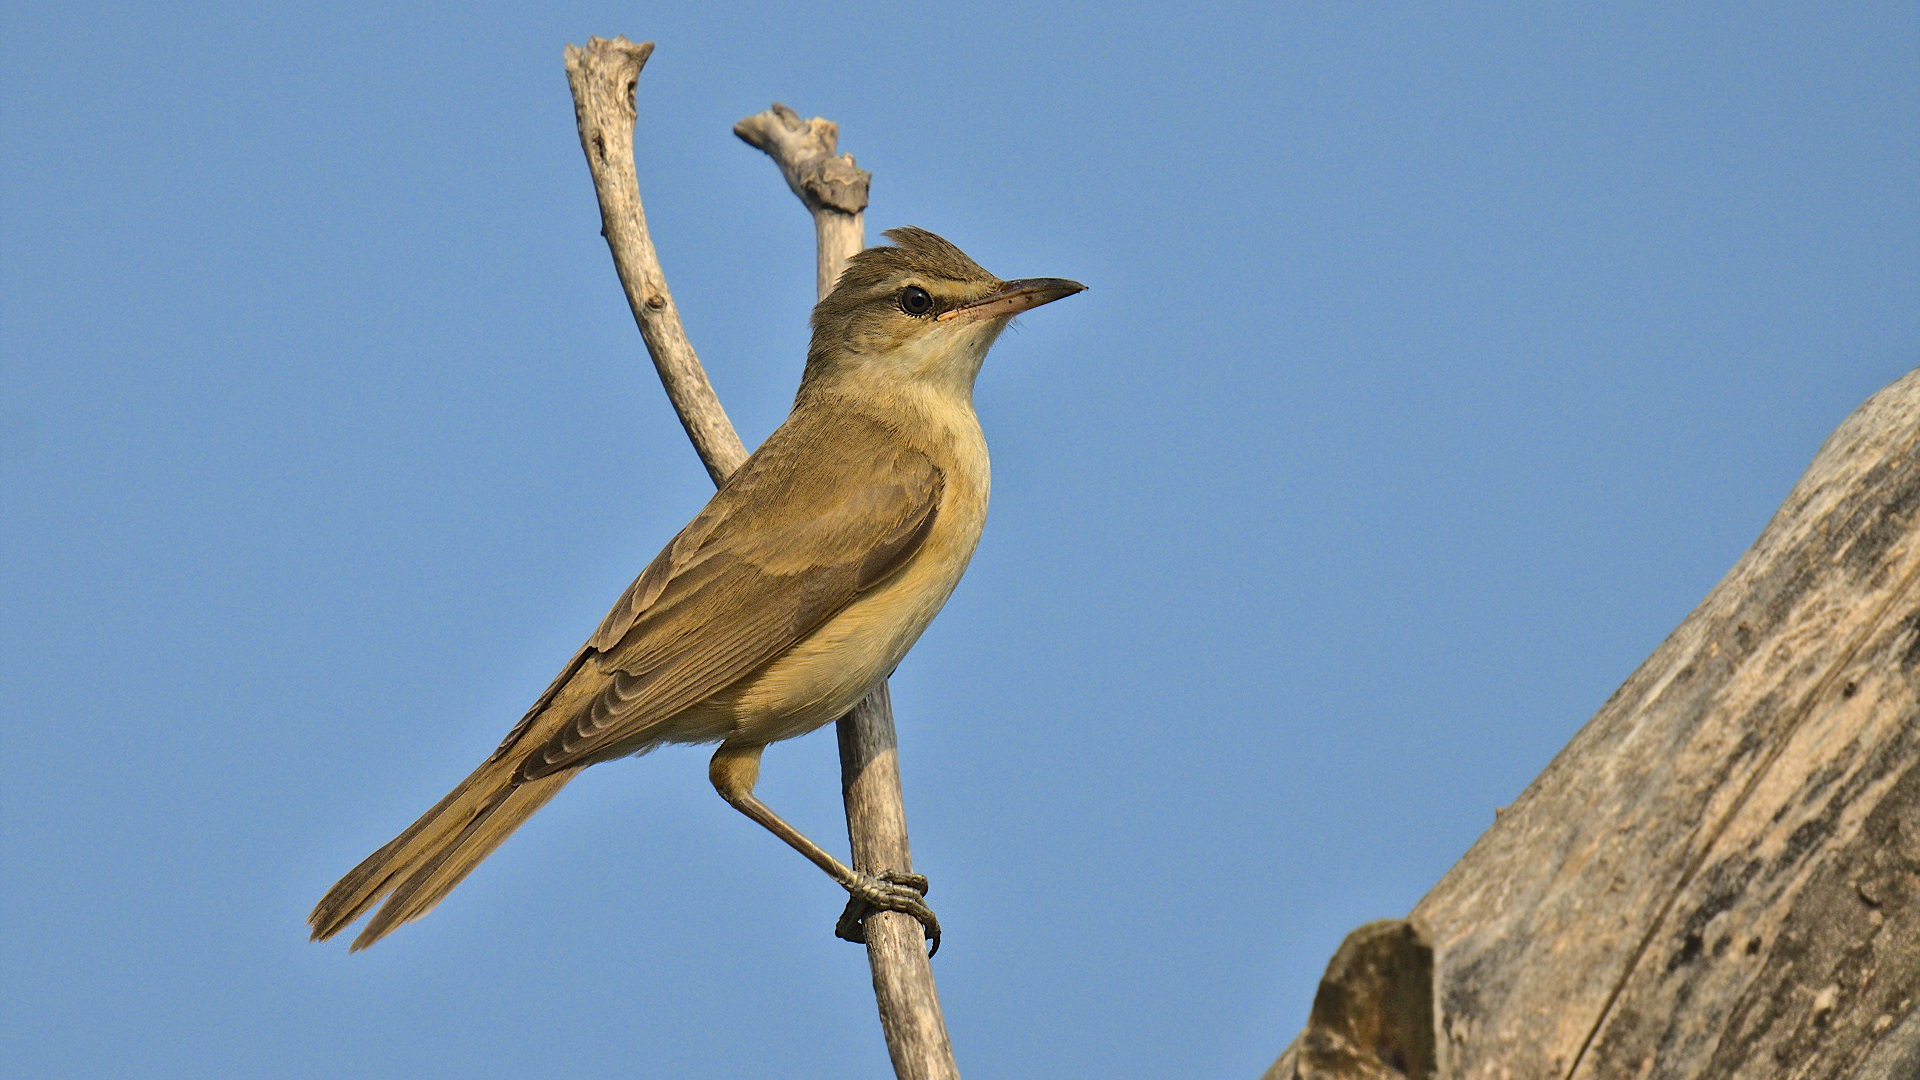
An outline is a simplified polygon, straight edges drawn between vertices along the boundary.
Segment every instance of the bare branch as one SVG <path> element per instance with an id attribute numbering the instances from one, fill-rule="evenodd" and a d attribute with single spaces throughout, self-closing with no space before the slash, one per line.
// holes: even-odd
<path id="1" fill-rule="evenodd" d="M 958 1080 L 958 1071 L 939 1002 L 921 925 L 910 915 L 885 910 L 868 915 L 865 924 L 868 955 L 883 1032 L 899 1080 Z M 912 871 L 888 683 L 883 681 L 837 725 L 842 771 L 842 783 L 855 868 L 869 873 Z"/>
<path id="2" fill-rule="evenodd" d="M 600 204 L 604 234 L 632 312 L 667 393 L 689 437 L 717 486 L 747 459 L 747 452 L 725 413 L 685 333 L 650 238 L 639 193 L 633 153 L 637 78 L 654 47 L 650 41 L 636 45 L 622 36 L 610 40 L 593 36 L 584 49 L 569 44 L 565 51 L 566 70 L 575 105 L 578 130 Z"/>
<path id="3" fill-rule="evenodd" d="M 776 102 L 766 111 L 739 121 L 733 129 L 737 137 L 768 154 L 780 169 L 789 186 L 815 219 L 817 248 L 817 294 L 823 298 L 831 291 L 848 260 L 864 246 L 863 212 L 868 203 L 871 174 L 857 167 L 851 154 L 836 154 L 837 124 L 819 117 L 803 121 L 793 109 Z"/>
<path id="4" fill-rule="evenodd" d="M 603 231 L 641 333 L 677 414 L 717 486 L 746 459 L 747 452 L 724 411 L 682 327 L 646 227 L 633 158 L 636 81 L 654 45 L 594 37 L 584 49 L 569 45 L 564 53 L 580 136 L 602 210 Z M 863 218 L 870 177 L 847 155 L 835 155 L 836 125 L 818 118 L 803 123 L 792 110 L 776 104 L 771 111 L 741 121 L 734 129 L 741 138 L 771 155 L 815 219 L 818 263 L 817 288 L 823 297 L 864 242 Z M 883 1028 L 897 1076 L 904 1080 L 959 1080 L 918 921 L 898 912 L 876 912 L 865 919 L 867 946 Z M 864 871 L 911 870 L 890 700 L 884 681 L 837 725 L 854 865 Z"/>
<path id="5" fill-rule="evenodd" d="M 804 121 L 789 107 L 775 103 L 770 110 L 740 121 L 733 130 L 740 138 L 768 154 L 816 221 L 817 289 L 824 298 L 850 259 L 864 246 L 863 216 L 870 176 L 855 167 L 851 155 L 836 155 L 837 125 L 820 117 Z M 865 919 L 867 947 L 881 1021 L 896 1075 L 903 1080 L 958 1080 L 959 1075 L 941 1010 L 920 923 L 902 912 L 876 912 Z M 912 872 L 897 754 L 897 739 L 887 684 L 883 681 L 837 725 L 848 827 L 855 868 L 867 873 Z"/>

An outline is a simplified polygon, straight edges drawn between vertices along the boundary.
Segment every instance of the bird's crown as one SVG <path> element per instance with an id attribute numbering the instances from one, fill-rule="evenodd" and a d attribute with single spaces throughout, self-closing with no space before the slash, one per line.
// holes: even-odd
<path id="1" fill-rule="evenodd" d="M 946 281 L 985 285 L 997 283 L 997 279 L 949 241 L 927 230 L 910 225 L 887 230 L 884 234 L 895 245 L 869 248 L 855 254 L 839 280 L 835 292 L 850 286 L 857 290 L 881 284 L 901 274 L 918 274 Z"/>

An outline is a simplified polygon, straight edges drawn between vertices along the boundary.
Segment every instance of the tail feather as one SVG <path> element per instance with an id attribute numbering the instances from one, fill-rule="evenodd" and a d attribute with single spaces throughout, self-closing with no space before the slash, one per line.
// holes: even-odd
<path id="1" fill-rule="evenodd" d="M 518 783 L 507 788 L 450 842 L 408 874 L 352 944 L 352 951 L 363 949 L 404 924 L 425 915 L 529 817 L 555 795 L 579 770 L 571 770 L 532 781 Z"/>
<path id="2" fill-rule="evenodd" d="M 547 802 L 578 770 L 570 770 L 533 781 L 515 782 L 516 762 L 497 758 L 486 762 L 411 826 L 348 873 L 321 900 L 308 918 L 314 940 L 330 939 L 385 897 L 387 902 L 351 946 L 354 951 L 367 947 L 399 926 L 425 914 L 532 813 Z"/>
<path id="3" fill-rule="evenodd" d="M 308 917 L 314 941 L 329 939 L 355 920 L 394 887 L 396 876 L 436 840 L 443 839 L 446 831 L 461 824 L 459 817 L 475 808 L 471 797 L 488 770 L 485 764 L 395 838 L 369 856 L 332 887 Z"/>

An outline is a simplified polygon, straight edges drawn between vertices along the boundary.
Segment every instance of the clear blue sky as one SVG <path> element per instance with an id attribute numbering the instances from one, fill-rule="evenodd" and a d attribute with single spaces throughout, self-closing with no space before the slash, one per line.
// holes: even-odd
<path id="1" fill-rule="evenodd" d="M 894 681 L 916 858 L 948 931 L 935 971 L 968 1077 L 1255 1077 L 1302 1023 L 1318 972 L 1346 929 L 1407 910 L 1749 545 L 1824 437 L 1858 401 L 1920 362 L 1920 13 L 1913 5 L 1081 6 L 833 5 L 805 12 L 732 5 L 102 5 L 13 0 L 0 17 L 0 717 L 11 762 L 0 788 L 0 1058 L 27 1077 L 877 1077 L 887 1071 L 862 953 L 829 935 L 842 898 L 825 878 L 713 796 L 697 749 L 592 769 L 422 922 L 363 954 L 307 943 L 302 917 L 331 881 L 424 809 L 486 753 L 710 487 L 661 395 L 610 270 L 560 64 L 563 44 L 616 33 L 660 42 L 641 83 L 640 172 L 653 230 L 691 335 L 749 444 L 780 421 L 800 370 L 813 277 L 810 225 L 767 162 L 729 127 L 776 99 L 840 122 L 843 146 L 875 173 L 869 227 L 928 226 L 1004 276 L 1070 275 L 1093 290 L 1028 316 L 988 360 L 977 399 L 996 462 L 993 513 L 972 571 Z M 762 795 L 815 835 L 843 846 L 833 743 L 825 732 L 769 751 Z"/>

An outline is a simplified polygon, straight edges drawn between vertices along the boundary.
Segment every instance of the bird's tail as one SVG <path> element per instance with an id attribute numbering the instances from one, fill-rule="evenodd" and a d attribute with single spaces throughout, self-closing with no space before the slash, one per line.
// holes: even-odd
<path id="1" fill-rule="evenodd" d="M 571 769 L 533 780 L 516 780 L 518 762 L 510 756 L 500 756 L 485 763 L 406 830 L 343 877 L 321 900 L 308 919 L 314 941 L 331 938 L 383 898 L 388 899 L 350 946 L 355 951 L 367 947 L 401 925 L 423 916 L 531 815 L 557 793 L 579 770 Z"/>

